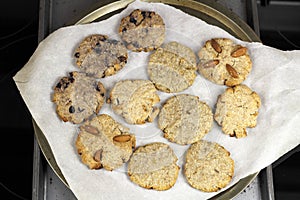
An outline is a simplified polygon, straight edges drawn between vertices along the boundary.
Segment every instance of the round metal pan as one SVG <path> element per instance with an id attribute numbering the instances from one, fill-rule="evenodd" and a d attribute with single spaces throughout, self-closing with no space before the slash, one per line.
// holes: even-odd
<path id="1" fill-rule="evenodd" d="M 260 42 L 259 38 L 251 28 L 242 20 L 238 16 L 216 2 L 207 0 L 200 0 L 196 1 L 190 0 L 142 0 L 146 2 L 158 2 L 171 5 L 187 13 L 205 21 L 210 24 L 215 25 L 225 30 L 234 36 L 242 40 L 250 42 Z M 124 0 L 107 4 L 88 14 L 75 24 L 84 24 L 102 20 L 108 18 L 124 9 L 129 4 L 135 0 Z M 33 124 L 36 138 L 41 150 L 52 169 L 67 187 L 69 186 L 56 162 L 51 149 L 43 133 L 33 119 Z M 225 191 L 213 197 L 212 199 L 231 199 L 244 190 L 255 178 L 259 172 L 258 172 L 242 179 L 237 183 Z"/>

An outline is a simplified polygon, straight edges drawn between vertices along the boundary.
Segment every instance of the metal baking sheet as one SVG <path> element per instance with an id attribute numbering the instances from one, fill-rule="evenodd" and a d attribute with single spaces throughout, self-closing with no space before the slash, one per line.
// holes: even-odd
<path id="1" fill-rule="evenodd" d="M 242 40 L 252 42 L 259 42 L 260 40 L 253 30 L 242 20 L 236 15 L 224 7 L 213 1 L 205 0 L 200 0 L 196 1 L 190 0 L 142 0 L 148 2 L 158 2 L 168 4 L 182 10 L 187 13 L 205 21 L 210 24 L 212 24 L 220 27 L 227 31 L 231 34 Z M 89 23 L 102 20 L 108 18 L 113 15 L 119 12 L 123 9 L 134 0 L 124 0 L 111 3 L 101 7 L 90 13 L 81 19 L 75 24 L 80 24 Z M 68 187 L 68 184 L 60 170 L 55 160 L 54 156 L 48 143 L 44 135 L 34 121 L 33 123 L 36 138 L 41 150 L 50 166 L 63 183 Z M 256 177 L 258 174 L 258 172 L 242 179 L 236 184 L 230 188 L 214 197 L 212 199 L 230 199 L 234 197 L 244 190 Z"/>

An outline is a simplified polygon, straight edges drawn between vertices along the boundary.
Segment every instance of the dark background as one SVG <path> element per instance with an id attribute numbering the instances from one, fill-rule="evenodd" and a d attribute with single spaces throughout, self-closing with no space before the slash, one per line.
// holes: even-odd
<path id="1" fill-rule="evenodd" d="M 38 33 L 38 22 L 39 0 L 33 0 L 25 1 L 23 0 L 17 0 L 13 1 L 1 1 L 0 24 L 1 29 L 0 36 L 0 98 L 1 112 L 0 116 L 1 144 L 1 158 L 0 195 L 1 199 L 31 199 L 32 186 L 33 139 L 34 137 L 30 113 L 27 109 L 12 79 L 14 75 L 28 60 L 38 45 L 37 41 Z M 283 50 L 291 50 L 300 49 L 300 1 L 276 1 L 258 1 L 258 5 L 261 39 L 264 44 Z M 300 199 L 300 152 L 292 154 L 288 159 L 283 159 L 276 163 L 273 168 L 275 195 L 276 199 Z"/>

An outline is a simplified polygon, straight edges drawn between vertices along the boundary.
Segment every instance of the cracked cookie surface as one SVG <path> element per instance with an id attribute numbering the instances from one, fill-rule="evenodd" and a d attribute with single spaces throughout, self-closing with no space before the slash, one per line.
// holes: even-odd
<path id="1" fill-rule="evenodd" d="M 155 84 L 156 88 L 164 92 L 170 93 L 174 93 L 182 91 L 186 89 L 192 85 L 196 77 L 196 69 L 197 71 L 196 62 L 196 57 L 193 51 L 188 47 L 176 42 L 171 42 L 159 48 L 154 52 L 150 56 L 148 67 L 148 74 L 151 81 Z"/>
<path id="2" fill-rule="evenodd" d="M 64 121 L 69 121 L 75 124 L 81 123 L 87 119 L 94 114 L 98 113 L 104 103 L 105 99 L 105 89 L 102 83 L 93 78 L 88 76 L 84 73 L 76 72 L 71 72 L 69 77 L 64 77 L 58 82 L 54 88 L 54 92 L 52 100 L 56 105 L 56 111 L 59 117 Z"/>
<path id="3" fill-rule="evenodd" d="M 176 163 L 178 159 L 177 157 L 169 145 L 159 142 L 151 143 L 137 148 L 132 155 L 128 163 L 128 174 L 131 181 L 135 183 L 144 188 L 158 190 L 166 190 L 171 188 L 176 182 L 178 175 L 180 167 Z"/>
<path id="4" fill-rule="evenodd" d="M 76 58 L 76 62 L 77 66 L 89 75 L 97 78 L 101 78 L 112 75 L 116 73 L 124 67 L 127 62 L 128 55 L 126 47 L 124 46 L 122 42 L 113 39 L 109 39 L 106 35 L 96 34 L 87 37 L 83 40 L 75 51 L 74 56 Z"/>
<path id="5" fill-rule="evenodd" d="M 204 192 L 215 192 L 225 187 L 231 181 L 234 174 L 234 162 L 229 153 L 226 149 L 217 143 L 201 140 L 192 144 L 187 151 L 185 160 L 184 169 L 184 175 L 189 184 L 193 187 Z"/>
<path id="6" fill-rule="evenodd" d="M 86 122 L 80 126 L 80 131 L 77 137 L 75 145 L 83 163 L 87 165 L 91 169 L 96 169 L 103 168 L 110 171 L 121 167 L 124 163 L 128 161 L 132 153 L 136 143 L 135 135 L 129 133 L 129 128 L 126 127 L 117 122 L 111 117 L 105 114 L 101 114 Z"/>
<path id="7" fill-rule="evenodd" d="M 119 33 L 123 41 L 128 49 L 134 51 L 138 52 L 143 51 L 151 51 L 161 46 L 165 38 L 165 25 L 161 16 L 156 13 L 152 11 L 145 11 L 137 9 L 129 13 L 129 16 L 124 17 L 121 21 L 119 28 Z"/>
<path id="8" fill-rule="evenodd" d="M 147 122 L 152 122 L 159 113 L 159 109 L 154 105 L 160 101 L 157 91 L 152 82 L 148 80 L 123 80 L 116 83 L 112 89 L 110 95 L 110 101 L 113 110 L 116 114 L 120 115 L 124 118 L 127 123 L 132 124 L 143 124 Z"/>
<path id="9" fill-rule="evenodd" d="M 185 94 L 170 97 L 163 106 L 159 115 L 158 124 L 159 128 L 164 131 L 164 137 L 171 141 L 182 145 L 194 143 L 204 137 L 211 129 L 213 121 L 213 115 L 211 110 L 209 106 L 205 103 L 200 101 L 198 97 L 196 96 Z"/>
<path id="10" fill-rule="evenodd" d="M 216 111 L 214 115 L 214 118 L 221 127 L 222 125 L 222 131 L 226 134 L 239 138 L 246 137 L 247 133 L 246 129 L 247 127 L 251 128 L 256 126 L 257 122 L 258 111 L 261 104 L 261 100 L 257 93 L 253 91 L 245 85 L 238 85 L 231 88 L 227 88 L 225 92 L 219 96 L 216 105 Z"/>
<path id="11" fill-rule="evenodd" d="M 198 64 L 198 72 L 204 77 L 212 82 L 217 84 L 231 86 L 238 85 L 246 79 L 252 68 L 252 63 L 246 47 L 236 44 L 232 40 L 225 38 L 214 38 L 206 42 L 203 48 L 201 48 L 198 54 L 200 61 Z"/>

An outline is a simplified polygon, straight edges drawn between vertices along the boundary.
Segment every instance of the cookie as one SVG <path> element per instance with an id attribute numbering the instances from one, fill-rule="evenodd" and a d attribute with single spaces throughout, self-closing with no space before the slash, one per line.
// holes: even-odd
<path id="1" fill-rule="evenodd" d="M 69 77 L 63 77 L 56 85 L 54 89 L 53 102 L 57 105 L 56 110 L 59 117 L 64 121 L 68 121 L 77 124 L 81 123 L 87 119 L 94 114 L 98 113 L 100 109 L 104 103 L 105 99 L 105 89 L 102 83 L 93 78 L 88 76 L 84 73 L 78 72 L 71 72 Z"/>
<path id="2" fill-rule="evenodd" d="M 85 38 L 80 44 L 75 51 L 74 56 L 76 58 L 76 62 L 77 66 L 89 75 L 97 78 L 101 78 L 112 75 L 116 73 L 126 65 L 128 56 L 127 50 L 123 43 L 114 39 L 110 39 L 105 35 L 96 34 L 98 35 L 92 35 Z"/>
<path id="3" fill-rule="evenodd" d="M 189 87 L 193 84 L 196 77 L 196 60 L 195 56 L 193 52 L 190 48 L 175 42 L 173 42 L 166 45 L 162 48 L 159 48 L 154 52 L 150 55 L 148 66 L 148 74 L 151 81 L 155 84 L 156 88 L 164 92 L 171 93 L 181 92 Z"/>
<path id="4" fill-rule="evenodd" d="M 238 85 L 246 79 L 252 68 L 252 64 L 247 48 L 233 42 L 232 40 L 224 38 L 216 38 L 210 40 L 206 42 L 204 46 L 198 53 L 200 61 L 198 64 L 198 72 L 204 77 L 212 82 L 217 84 L 231 86 Z"/>
<path id="5" fill-rule="evenodd" d="M 158 142 L 145 145 L 137 148 L 132 155 L 128 163 L 128 174 L 131 181 L 135 183 L 144 188 L 158 190 L 167 190 L 173 186 L 176 182 L 178 174 L 180 167 L 176 165 L 177 158 L 172 149 L 168 145 L 163 143 Z"/>
<path id="6" fill-rule="evenodd" d="M 136 52 L 145 51 L 151 51 L 161 46 L 165 38 L 165 25 L 163 20 L 160 15 L 152 11 L 144 11 L 137 9 L 129 13 L 129 16 L 124 17 L 121 21 L 119 28 L 119 32 L 120 36 L 128 49 Z"/>
<path id="7" fill-rule="evenodd" d="M 160 129 L 164 132 L 164 137 L 170 141 L 182 145 L 194 143 L 204 137 L 210 130 L 212 126 L 213 120 L 213 115 L 211 110 L 209 106 L 205 103 L 200 101 L 198 97 L 196 96 L 186 94 L 182 94 L 169 98 L 163 106 L 159 114 L 158 125 Z"/>
<path id="8" fill-rule="evenodd" d="M 132 154 L 134 147 L 135 149 L 136 140 L 134 135 L 129 133 L 129 129 L 117 122 L 111 117 L 105 114 L 101 114 L 86 122 L 80 126 L 80 131 L 77 137 L 75 145 L 78 153 L 81 157 L 82 162 L 87 165 L 91 169 L 98 169 L 103 168 L 110 171 L 121 167 L 123 163 L 127 162 Z"/>
<path id="9" fill-rule="evenodd" d="M 245 85 L 238 85 L 231 88 L 227 88 L 225 92 L 219 96 L 216 105 L 216 110 L 214 116 L 214 118 L 221 127 L 222 125 L 222 131 L 226 134 L 240 138 L 247 136 L 246 128 L 249 127 L 251 128 L 256 126 L 257 122 L 258 111 L 261 104 L 261 100 L 257 93 L 253 91 Z"/>
<path id="10" fill-rule="evenodd" d="M 186 153 L 184 168 L 184 175 L 189 184 L 193 187 L 204 192 L 215 192 L 227 186 L 232 179 L 234 172 L 234 160 L 230 157 L 230 153 L 226 149 L 220 145 L 216 143 L 200 140 L 190 146 Z"/>
<path id="11" fill-rule="evenodd" d="M 110 100 L 113 110 L 116 114 L 120 115 L 124 118 L 127 123 L 132 124 L 143 124 L 147 122 L 152 122 L 160 111 L 157 107 L 153 106 L 161 100 L 157 94 L 157 91 L 152 82 L 148 80 L 123 80 L 116 83 L 112 89 L 110 95 Z"/>

